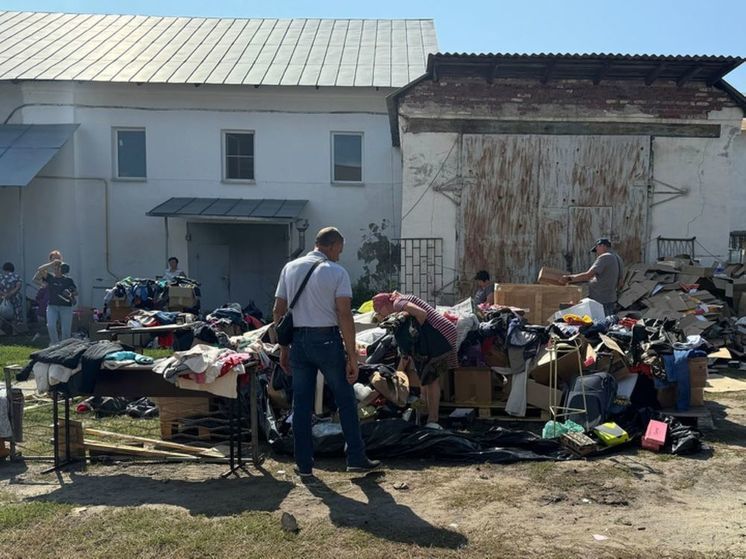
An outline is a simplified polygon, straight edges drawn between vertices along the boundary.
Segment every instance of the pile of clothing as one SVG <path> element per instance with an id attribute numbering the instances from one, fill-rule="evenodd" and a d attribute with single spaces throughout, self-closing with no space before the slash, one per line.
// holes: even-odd
<path id="1" fill-rule="evenodd" d="M 158 280 L 146 278 L 135 278 L 129 276 L 117 282 L 113 288 L 107 290 L 104 297 L 104 305 L 108 306 L 114 298 L 126 300 L 130 307 L 138 309 L 156 310 L 165 309 L 168 305 L 168 299 L 169 287 L 189 287 L 194 288 L 195 296 L 200 297 L 200 284 L 195 280 L 180 276 L 169 280 L 165 279 Z"/>
<path id="2" fill-rule="evenodd" d="M 100 341 L 96 342 L 71 338 L 31 354 L 29 363 L 17 375 L 17 380 L 22 381 L 27 380 L 33 370 L 38 393 L 46 393 L 55 387 L 59 392 L 72 396 L 90 394 L 94 391 L 97 377 L 106 357 L 132 349 L 117 342 L 109 341 Z M 139 356 L 139 359 L 149 359 L 144 356 Z"/>

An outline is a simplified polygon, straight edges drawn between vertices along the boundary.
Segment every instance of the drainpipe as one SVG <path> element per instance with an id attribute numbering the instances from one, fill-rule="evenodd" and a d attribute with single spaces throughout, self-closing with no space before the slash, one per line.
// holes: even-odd
<path id="1" fill-rule="evenodd" d="M 110 218 L 109 181 L 101 177 L 81 177 L 52 175 L 36 176 L 36 179 L 64 180 L 83 181 L 90 181 L 99 182 L 104 184 L 105 203 L 105 211 L 104 215 L 105 219 L 105 258 L 106 272 L 117 281 L 121 278 L 111 271 L 110 231 Z"/>
<path id="2" fill-rule="evenodd" d="M 299 237 L 298 242 L 298 247 L 290 256 L 289 260 L 294 260 L 304 252 L 305 248 L 305 233 L 309 226 L 309 223 L 307 219 L 298 219 L 295 226 L 298 232 Z"/>

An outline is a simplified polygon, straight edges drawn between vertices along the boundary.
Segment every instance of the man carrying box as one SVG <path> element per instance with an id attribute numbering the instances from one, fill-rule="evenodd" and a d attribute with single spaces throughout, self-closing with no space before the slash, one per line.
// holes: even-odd
<path id="1" fill-rule="evenodd" d="M 566 283 L 572 283 L 589 282 L 589 297 L 603 305 L 605 316 L 615 314 L 618 297 L 618 291 L 622 286 L 624 275 L 624 269 L 622 259 L 615 253 L 611 251 L 611 241 L 607 238 L 599 238 L 590 252 L 596 252 L 597 258 L 587 272 L 564 276 Z"/>

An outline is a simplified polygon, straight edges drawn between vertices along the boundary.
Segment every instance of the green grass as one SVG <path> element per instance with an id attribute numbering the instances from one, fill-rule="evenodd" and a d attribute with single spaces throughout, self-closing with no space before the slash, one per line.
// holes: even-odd
<path id="1" fill-rule="evenodd" d="M 18 444 L 19 451 L 26 456 L 52 456 L 53 452 L 51 441 L 53 435 L 51 427 L 52 421 L 52 407 L 51 403 L 27 401 L 23 419 L 24 441 Z M 125 416 L 104 417 L 97 420 L 94 414 L 75 414 L 75 406 L 85 398 L 74 398 L 71 403 L 71 418 L 77 420 L 84 421 L 88 427 L 125 434 L 156 438 L 160 438 L 160 424 L 158 419 L 135 419 Z M 12 364 L 26 365 L 30 354 L 40 349 L 31 345 L 0 345 L 0 365 L 5 366 Z M 170 350 L 158 350 L 146 349 L 145 354 L 155 358 L 164 357 L 172 354 Z"/>
<path id="2" fill-rule="evenodd" d="M 39 522 L 60 516 L 66 513 L 73 508 L 72 505 L 49 502 L 38 501 L 36 502 L 14 503 L 6 503 L 0 509 L 0 531 L 11 529 L 26 529 Z"/>

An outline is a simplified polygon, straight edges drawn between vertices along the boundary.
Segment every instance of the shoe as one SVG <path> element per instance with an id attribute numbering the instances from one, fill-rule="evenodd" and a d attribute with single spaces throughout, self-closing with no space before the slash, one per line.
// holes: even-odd
<path id="1" fill-rule="evenodd" d="M 308 479 L 313 478 L 315 477 L 312 471 L 307 471 L 303 470 L 303 471 L 296 467 L 293 472 L 301 478 Z"/>
<path id="2" fill-rule="evenodd" d="M 375 470 L 381 466 L 381 461 L 377 460 L 371 460 L 366 458 L 364 462 L 357 464 L 347 466 L 347 472 L 367 472 Z"/>
<path id="3" fill-rule="evenodd" d="M 435 422 L 428 422 L 424 427 L 428 429 L 439 430 L 444 430 L 444 429 L 439 423 Z"/>

